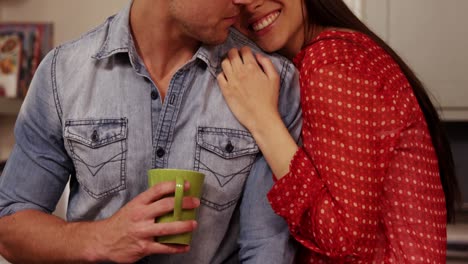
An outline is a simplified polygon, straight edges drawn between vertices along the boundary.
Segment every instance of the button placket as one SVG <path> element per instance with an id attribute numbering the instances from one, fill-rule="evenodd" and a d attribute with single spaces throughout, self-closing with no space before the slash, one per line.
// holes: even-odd
<path id="1" fill-rule="evenodd" d="M 166 152 L 162 147 L 158 147 L 160 148 L 157 148 L 156 154 L 158 158 L 161 158 L 165 156 Z"/>
<path id="2" fill-rule="evenodd" d="M 163 168 L 167 166 L 169 153 L 174 135 L 175 124 L 180 108 L 181 101 L 180 98 L 184 93 L 187 78 L 185 76 L 191 73 L 185 69 L 181 69 L 175 73 L 170 82 L 167 92 L 166 100 L 162 101 L 161 109 L 158 113 L 158 117 L 153 115 L 153 120 L 152 118 L 155 133 L 153 141 L 154 146 L 153 159 L 153 168 Z M 151 105 L 155 105 L 154 101 Z"/>
<path id="3" fill-rule="evenodd" d="M 153 100 L 157 100 L 159 97 L 158 93 L 156 93 L 158 92 L 153 90 L 151 93 L 151 99 Z"/>

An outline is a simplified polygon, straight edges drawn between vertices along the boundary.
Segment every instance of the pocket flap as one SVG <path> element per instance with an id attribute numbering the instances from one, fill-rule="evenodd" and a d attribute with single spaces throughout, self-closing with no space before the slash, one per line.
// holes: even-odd
<path id="1" fill-rule="evenodd" d="M 259 149 L 253 137 L 248 132 L 243 130 L 221 128 L 199 127 L 197 135 L 197 144 L 203 148 L 223 158 L 228 159 L 235 158 L 246 155 L 250 155 L 258 153 Z"/>
<path id="2" fill-rule="evenodd" d="M 108 119 L 86 120 L 67 120 L 65 124 L 65 130 L 64 135 L 67 139 L 78 142 L 92 148 L 96 148 L 119 141 L 127 138 L 127 118 L 121 118 L 119 119 Z"/>

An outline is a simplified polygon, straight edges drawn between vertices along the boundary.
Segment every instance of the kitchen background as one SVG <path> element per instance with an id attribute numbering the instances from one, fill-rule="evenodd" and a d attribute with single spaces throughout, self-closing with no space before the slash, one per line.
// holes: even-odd
<path id="1" fill-rule="evenodd" d="M 452 146 L 459 179 L 463 195 L 464 207 L 468 211 L 468 138 L 468 50 L 468 18 L 466 14 L 468 7 L 468 0 L 345 0 L 355 12 L 359 16 L 400 54 L 412 67 L 428 88 L 444 119 Z M 58 44 L 75 38 L 104 21 L 109 15 L 113 14 L 127 4 L 128 0 L 0 0 L 0 22 L 52 22 L 54 26 L 53 43 Z M 14 144 L 13 127 L 21 103 L 21 99 L 8 99 L 0 98 L 0 162 L 6 160 Z M 447 263 L 468 263 L 468 213 L 461 211 L 458 224 L 449 226 L 448 231 L 449 255 Z M 66 208 L 65 197 L 69 194 L 66 190 L 55 213 L 63 218 Z M 6 263 L 0 256 L 0 263 Z"/>

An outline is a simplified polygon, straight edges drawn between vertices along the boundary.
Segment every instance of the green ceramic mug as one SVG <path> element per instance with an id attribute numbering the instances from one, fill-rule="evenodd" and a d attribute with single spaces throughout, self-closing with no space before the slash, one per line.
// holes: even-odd
<path id="1" fill-rule="evenodd" d="M 150 187 L 162 182 L 172 181 L 176 182 L 174 211 L 160 217 L 155 220 L 158 223 L 163 223 L 188 220 L 196 220 L 197 216 L 197 209 L 187 210 L 182 210 L 182 203 L 183 197 L 194 197 L 201 198 L 201 197 L 205 175 L 197 171 L 174 169 L 152 169 L 148 171 L 148 186 Z M 182 234 L 162 236 L 156 238 L 156 241 L 160 243 L 177 244 L 189 245 L 192 238 L 192 232 Z M 190 184 L 189 190 L 184 191 L 184 185 L 187 180 Z"/>

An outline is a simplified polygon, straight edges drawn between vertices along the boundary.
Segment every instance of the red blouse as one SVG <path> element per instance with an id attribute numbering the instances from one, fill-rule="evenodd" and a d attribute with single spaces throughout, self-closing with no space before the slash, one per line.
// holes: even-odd
<path id="1" fill-rule="evenodd" d="M 289 173 L 277 182 L 268 195 L 269 200 L 275 212 L 285 218 L 292 234 L 302 246 L 298 256 L 298 263 L 446 263 L 446 212 L 444 195 L 440 179 L 437 159 L 422 112 L 407 80 L 397 64 L 386 52 L 364 34 L 344 31 L 324 31 L 294 59 L 300 72 L 301 98 L 303 113 L 303 147 L 298 150 L 291 163 Z"/>

